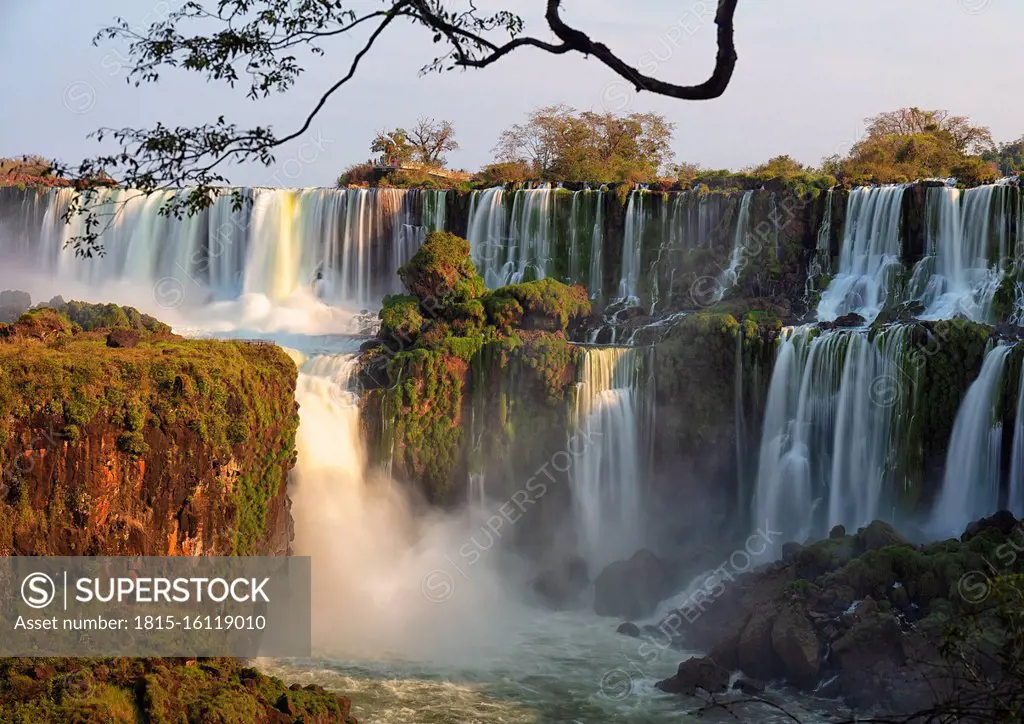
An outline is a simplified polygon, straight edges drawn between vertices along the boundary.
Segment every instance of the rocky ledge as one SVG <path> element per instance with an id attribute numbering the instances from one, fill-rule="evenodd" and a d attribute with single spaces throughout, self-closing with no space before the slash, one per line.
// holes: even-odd
<path id="1" fill-rule="evenodd" d="M 1001 716 L 996 700 L 1022 703 L 1021 646 L 1024 636 L 1021 603 L 1024 598 L 1024 524 L 1005 511 L 971 524 L 960 538 L 915 546 L 888 525 L 878 520 L 852 534 L 837 526 L 828 539 L 808 544 L 786 543 L 781 561 L 730 580 L 708 582 L 708 591 L 699 590 L 659 625 L 660 641 L 670 636 L 675 647 L 708 651 L 708 657 L 684 660 L 677 675 L 658 684 L 665 691 L 691 694 L 699 688 L 712 693 L 724 691 L 731 670 L 767 683 L 772 681 L 821 696 L 841 698 L 859 711 L 873 710 L 904 716 L 923 711 L 966 712 L 985 706 L 986 715 Z"/>

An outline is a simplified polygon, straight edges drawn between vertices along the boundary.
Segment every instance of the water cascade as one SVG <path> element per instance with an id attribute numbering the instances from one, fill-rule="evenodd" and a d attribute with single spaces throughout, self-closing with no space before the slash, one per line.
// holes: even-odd
<path id="1" fill-rule="evenodd" d="M 1008 507 L 1018 518 L 1024 517 L 1024 369 L 1021 369 L 1019 374 L 1020 382 L 1018 388 L 1018 392 L 1011 462 Z"/>
<path id="2" fill-rule="evenodd" d="M 537 188 L 523 189 L 507 192 L 501 187 L 473 193 L 470 203 L 468 230 L 468 238 L 477 268 L 489 288 L 541 278 L 548 276 L 555 226 L 555 197 L 558 190 L 548 183 Z"/>
<path id="3" fill-rule="evenodd" d="M 721 299 L 727 291 L 737 283 L 739 272 L 744 261 L 749 236 L 750 216 L 750 205 L 753 195 L 753 191 L 746 191 L 741 198 L 734 235 L 733 245 L 728 268 L 723 271 L 718 280 L 717 291 L 717 300 Z"/>
<path id="4" fill-rule="evenodd" d="M 104 255 L 79 260 L 68 243 L 85 233 L 85 215 L 74 216 L 70 224 L 63 223 L 64 214 L 79 192 L 67 188 L 22 192 L 21 213 L 36 217 L 22 220 L 22 225 L 39 229 L 35 236 L 2 235 L 0 251 L 5 260 L 67 280 L 98 286 L 124 280 L 140 283 L 176 285 L 186 299 L 201 304 L 213 299 L 233 299 L 244 293 L 281 301 L 302 290 L 333 303 L 376 307 L 384 294 L 398 291 L 397 268 L 414 253 L 424 238 L 423 213 L 429 208 L 429 226 L 444 222 L 443 192 L 388 189 L 243 189 L 244 204 L 236 210 L 230 193 L 219 194 L 210 207 L 192 216 L 175 217 L 160 213 L 174 192 L 157 192 L 147 195 L 125 189 L 100 189 L 82 200 L 100 222 L 97 243 L 104 247 Z M 5 217 L 11 203 L 4 199 Z"/>
<path id="5" fill-rule="evenodd" d="M 643 545 L 641 484 L 644 471 L 642 418 L 640 394 L 641 352 L 633 347 L 585 348 L 574 412 L 574 427 L 581 440 L 576 445 L 584 448 L 575 458 L 570 476 L 581 554 L 592 571 L 599 571 L 610 562 L 630 555 Z"/>
<path id="6" fill-rule="evenodd" d="M 788 330 L 779 347 L 767 399 L 753 503 L 754 520 L 767 521 L 786 533 L 787 539 L 802 540 L 809 536 L 825 536 L 833 525 L 842 524 L 853 529 L 880 516 L 887 492 L 896 484 L 895 445 L 900 432 L 893 427 L 906 417 L 903 392 L 910 379 L 903 363 L 909 327 L 895 326 L 879 332 L 872 340 L 864 332 L 836 331 L 819 334 L 812 326 Z"/>
<path id="7" fill-rule="evenodd" d="M 621 274 L 618 291 L 618 299 L 631 305 L 639 305 L 639 284 L 642 253 L 642 245 L 645 227 L 652 217 L 649 193 L 644 189 L 635 189 L 630 195 L 626 209 L 622 251 Z"/>
<path id="8" fill-rule="evenodd" d="M 873 321 L 885 303 L 893 277 L 901 269 L 900 256 L 900 230 L 901 208 L 905 184 L 875 187 L 857 188 L 850 192 L 846 211 L 844 235 L 842 239 L 838 271 L 821 297 L 817 311 L 819 320 L 832 320 L 851 312 L 859 313 L 868 322 Z"/>
<path id="9" fill-rule="evenodd" d="M 968 523 L 997 511 L 999 503 L 1000 467 L 1002 436 L 1002 425 L 996 418 L 996 410 L 1002 388 L 1003 372 L 1012 347 L 998 344 L 987 353 L 978 376 L 971 384 L 958 410 L 949 442 L 942 488 L 932 512 L 932 525 L 937 535 L 959 535 Z"/>
<path id="10" fill-rule="evenodd" d="M 918 263 L 911 281 L 911 295 L 925 307 L 922 319 L 946 319 L 962 314 L 976 321 L 990 322 L 992 300 L 1001 279 L 1001 261 L 1007 258 L 1012 220 L 1012 203 L 1019 192 L 1016 187 L 1004 184 L 991 184 L 963 191 L 949 187 L 931 187 L 926 191 L 928 255 Z"/>

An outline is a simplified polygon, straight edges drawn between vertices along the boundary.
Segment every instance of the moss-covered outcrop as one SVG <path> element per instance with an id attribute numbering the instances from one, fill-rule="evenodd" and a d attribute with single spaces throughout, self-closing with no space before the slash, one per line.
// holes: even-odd
<path id="1" fill-rule="evenodd" d="M 556 428 L 563 439 L 568 413 L 568 389 L 574 379 L 580 353 L 569 344 L 564 331 L 572 318 L 591 313 L 585 290 L 548 279 L 515 285 L 487 293 L 470 259 L 468 243 L 448 233 L 434 233 L 399 273 L 410 295 L 388 297 L 381 312 L 381 329 L 376 339 L 366 347 L 361 360 L 364 395 L 364 419 L 377 449 L 396 475 L 408 481 L 434 503 L 450 502 L 467 477 L 472 455 L 491 458 L 521 444 L 520 452 L 547 449 Z M 546 444 L 537 446 L 536 431 Z"/>
<path id="2" fill-rule="evenodd" d="M 352 702 L 316 686 L 288 686 L 233 659 L 209 659 L 193 661 L 178 659 L 20 659 L 0 659 L 0 721 L 24 724 L 49 724 L 56 721 L 80 724 L 156 724 L 160 723 L 263 724 L 357 724 L 350 712 Z"/>
<path id="3" fill-rule="evenodd" d="M 1019 667 L 1021 628 L 1007 629 L 1007 613 L 1018 612 L 1024 560 L 1020 553 L 1024 527 L 1007 512 L 972 523 L 960 538 L 918 546 L 907 541 L 887 524 L 878 520 L 850 535 L 838 528 L 828 539 L 805 545 L 786 544 L 782 560 L 736 578 L 719 593 L 692 596 L 675 615 L 690 622 L 680 630 L 685 648 L 708 648 L 717 664 L 763 679 L 777 679 L 826 696 L 840 696 L 856 707 L 877 707 L 887 712 L 905 714 L 942 704 L 976 687 L 1020 686 L 1020 668 L 1007 668 L 1000 656 L 1000 645 L 1010 643 Z M 1001 597 L 1003 589 L 1016 593 Z M 1009 619 L 1020 621 L 1019 612 Z"/>
<path id="4" fill-rule="evenodd" d="M 290 358 L 275 345 L 183 339 L 168 334 L 166 326 L 117 305 L 73 305 L 75 317 L 95 331 L 87 332 L 55 308 L 27 312 L 16 324 L 0 327 L 0 553 L 30 555 L 140 554 L 144 555 L 286 553 L 292 536 L 285 481 L 295 458 L 294 438 L 298 419 L 294 397 L 296 369 Z M 98 320 L 108 320 L 141 330 L 134 346 L 114 348 L 107 344 L 110 331 Z"/>

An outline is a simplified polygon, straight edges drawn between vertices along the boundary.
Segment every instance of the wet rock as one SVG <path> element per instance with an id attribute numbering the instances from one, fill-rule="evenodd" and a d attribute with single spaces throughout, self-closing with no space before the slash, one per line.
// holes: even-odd
<path id="1" fill-rule="evenodd" d="M 696 694 L 698 688 L 713 694 L 727 691 L 730 677 L 729 671 L 719 665 L 709 658 L 705 657 L 695 657 L 680 663 L 676 674 L 670 678 L 660 681 L 656 684 L 657 688 L 668 693 L 688 695 L 692 696 Z"/>
<path id="2" fill-rule="evenodd" d="M 987 530 L 994 529 L 1004 536 L 1010 535 L 1018 524 L 1017 520 L 1011 512 L 1002 510 L 986 518 L 982 518 L 969 524 L 961 537 L 961 541 L 965 542 Z"/>
<path id="3" fill-rule="evenodd" d="M 845 537 L 847 533 L 844 525 L 839 524 L 833 527 L 830 531 L 829 535 L 829 539 L 839 539 Z"/>
<path id="4" fill-rule="evenodd" d="M 755 679 L 739 678 L 733 683 L 732 688 L 750 696 L 757 696 L 763 694 L 765 690 L 765 685 L 761 682 Z"/>
<path id="5" fill-rule="evenodd" d="M 620 624 L 616 631 L 618 633 L 629 637 L 638 638 L 641 632 L 640 628 L 635 624 L 631 622 L 625 622 Z"/>
<path id="6" fill-rule="evenodd" d="M 782 663 L 786 678 L 790 681 L 804 688 L 811 688 L 817 679 L 820 668 L 820 657 L 821 646 L 814 628 L 804 612 L 795 606 L 785 607 L 775 620 L 772 630 L 772 646 L 776 655 Z"/>
<path id="7" fill-rule="evenodd" d="M 599 615 L 634 619 L 647 617 L 654 613 L 658 603 L 672 593 L 673 581 L 669 567 L 649 550 L 643 549 L 634 554 L 630 559 L 615 562 L 606 567 L 595 580 L 594 603 L 595 612 Z"/>
<path id="8" fill-rule="evenodd" d="M 755 609 L 747 622 L 739 639 L 738 650 L 738 663 L 743 672 L 752 677 L 768 680 L 776 677 L 780 670 L 774 651 L 772 637 L 773 627 L 779 610 L 769 603 Z"/>
<path id="9" fill-rule="evenodd" d="M 909 545 L 908 541 L 889 524 L 880 520 L 876 520 L 858 531 L 856 535 L 857 547 L 861 553 L 894 545 Z"/>
<path id="10" fill-rule="evenodd" d="M 782 557 L 783 561 L 790 561 L 805 547 L 798 542 L 792 541 L 783 544 L 782 549 Z"/>

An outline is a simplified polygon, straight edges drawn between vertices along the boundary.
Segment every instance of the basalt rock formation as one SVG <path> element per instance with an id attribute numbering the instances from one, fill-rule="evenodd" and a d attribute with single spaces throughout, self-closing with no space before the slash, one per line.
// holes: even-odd
<path id="1" fill-rule="evenodd" d="M 854 707 L 904 715 L 937 707 L 978 706 L 995 692 L 1020 687 L 1019 666 L 1008 659 L 1020 639 L 1019 615 L 1020 575 L 1024 570 L 1024 525 L 1007 512 L 973 523 L 958 540 L 941 541 L 920 546 L 908 542 L 886 523 L 877 521 L 851 535 L 837 529 L 830 538 L 803 546 L 788 546 L 783 559 L 707 591 L 695 591 L 686 603 L 662 622 L 660 630 L 672 632 L 678 647 L 707 650 L 715 665 L 763 680 L 774 680 L 825 696 L 842 697 Z M 674 682 L 667 680 L 662 688 L 673 690 Z"/>
<path id="2" fill-rule="evenodd" d="M 175 555 L 286 554 L 293 536 L 286 489 L 287 473 L 293 464 L 297 412 L 294 396 L 296 367 L 277 346 L 176 338 L 166 327 L 131 310 L 110 305 L 93 307 L 72 303 L 63 310 L 41 309 L 24 314 L 17 322 L 0 328 L 0 468 L 4 472 L 0 500 L 0 553 L 19 555 Z"/>
<path id="3" fill-rule="evenodd" d="M 293 534 L 285 481 L 294 462 L 297 407 L 294 399 L 296 370 L 290 358 L 275 345 L 181 339 L 163 324 L 128 307 L 54 301 L 0 327 L 0 552 L 10 555 L 288 555 Z M 0 720 L 24 722 L 229 722 L 355 724 L 349 700 L 314 686 L 288 686 L 233 659 L 22 659 L 0 659 Z"/>

